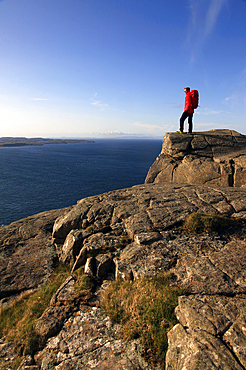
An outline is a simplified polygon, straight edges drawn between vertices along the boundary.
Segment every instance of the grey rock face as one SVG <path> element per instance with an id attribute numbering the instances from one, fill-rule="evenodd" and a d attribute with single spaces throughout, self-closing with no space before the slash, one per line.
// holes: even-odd
<path id="1" fill-rule="evenodd" d="M 104 315 L 100 308 L 84 306 L 75 314 L 70 316 L 57 336 L 49 339 L 45 348 L 34 357 L 42 370 L 51 369 L 85 369 L 97 369 L 152 370 L 151 366 L 145 362 L 141 355 L 142 348 L 138 340 L 134 340 L 129 342 L 122 342 L 119 338 L 120 327 L 112 324 L 108 317 Z"/>
<path id="2" fill-rule="evenodd" d="M 83 243 L 83 239 L 84 239 L 87 233 L 82 231 L 83 230 L 71 230 L 69 234 L 67 236 L 61 251 L 60 258 L 61 261 L 68 264 L 73 265 L 80 250 Z"/>
<path id="3" fill-rule="evenodd" d="M 10 298 L 23 292 L 34 289 L 43 284 L 47 281 L 54 269 L 54 264 L 57 259 L 56 251 L 51 238 L 53 226 L 56 219 L 60 216 L 65 214 L 70 208 L 65 209 L 45 212 L 21 220 L 5 226 L 0 226 L 0 302 L 2 306 Z"/>
<path id="4" fill-rule="evenodd" d="M 237 298 L 222 296 L 211 296 L 193 295 L 195 296 L 179 297 L 179 305 L 176 309 L 176 313 L 180 323 L 175 326 L 169 333 L 168 337 L 169 341 L 169 349 L 167 355 L 167 364 L 166 369 L 220 369 L 244 369 L 246 364 L 245 341 L 245 297 Z"/>
<path id="5" fill-rule="evenodd" d="M 159 182 L 171 182 L 197 184 L 201 184 L 238 187 L 246 187 L 246 136 L 231 130 L 209 130 L 211 131 L 193 133 L 192 135 L 175 133 L 168 133 L 164 136 L 162 150 L 160 154 L 149 170 L 145 181 L 146 183 Z"/>
<path id="6" fill-rule="evenodd" d="M 123 235 L 128 236 L 132 240 L 140 240 L 144 238 L 157 239 L 160 232 L 164 231 L 176 225 L 185 219 L 187 215 L 193 212 L 199 212 L 219 214 L 227 214 L 231 216 L 235 216 L 242 212 L 239 217 L 243 217 L 246 209 L 246 194 L 244 190 L 233 188 L 221 188 L 214 186 L 200 186 L 184 184 L 159 183 L 134 186 L 134 187 L 111 192 L 97 197 L 90 197 L 85 199 L 77 204 L 54 224 L 53 234 L 54 242 L 58 247 L 62 246 L 71 231 L 81 230 L 81 224 L 85 224 L 91 228 L 91 233 L 88 237 L 84 238 L 82 246 L 87 248 L 88 253 L 99 254 L 104 247 L 117 248 Z M 100 209 L 97 214 L 97 219 L 87 218 L 87 212 L 84 211 L 95 207 L 100 201 Z M 107 218 L 106 224 L 104 224 L 105 214 L 110 207 L 111 212 Z M 80 223 L 75 225 L 73 218 L 76 214 L 76 219 L 80 219 Z M 97 229 L 100 223 L 102 229 Z M 125 213 L 121 212 L 124 207 Z"/>
<path id="7" fill-rule="evenodd" d="M 176 312 L 179 322 L 169 333 L 169 346 L 166 363 L 167 369 L 185 370 L 202 369 L 242 369 L 246 367 L 245 343 L 246 339 L 245 306 L 246 283 L 245 230 L 228 238 L 214 234 L 188 235 L 180 234 L 172 229 L 193 212 L 202 212 L 235 217 L 246 218 L 246 190 L 240 188 L 168 183 L 152 183 L 115 191 L 81 200 L 74 206 L 66 210 L 55 211 L 21 221 L 1 228 L 1 248 L 5 269 L 1 270 L 0 283 L 4 291 L 10 294 L 14 285 L 22 284 L 22 290 L 35 289 L 52 273 L 54 260 L 65 260 L 73 270 L 86 264 L 86 272 L 95 275 L 103 281 L 109 275 L 117 279 L 132 280 L 144 275 L 154 275 L 169 270 L 172 274 L 172 284 L 179 285 L 187 289 L 190 295 L 180 298 Z M 151 365 L 147 364 L 141 355 L 141 345 L 136 341 L 125 343 L 119 339 L 120 327 L 113 325 L 100 309 L 100 292 L 96 292 L 86 303 L 77 302 L 71 306 L 73 300 L 75 277 L 71 276 L 60 288 L 51 300 L 50 305 L 37 322 L 36 332 L 48 339 L 44 349 L 35 355 L 34 364 L 25 366 L 36 366 L 40 369 L 109 369 L 114 368 L 127 369 L 152 369 Z M 23 270 L 27 260 L 30 264 L 39 278 L 34 281 L 29 277 L 29 267 Z M 39 265 L 41 257 L 50 264 Z M 10 275 L 11 265 L 15 275 Z M 4 275 L 9 272 L 9 281 Z M 28 252 L 23 253 L 25 245 Z"/>
<path id="8" fill-rule="evenodd" d="M 219 214 L 226 214 L 235 217 L 245 217 L 246 206 L 245 201 L 246 192 L 240 189 L 174 184 L 163 184 L 159 183 L 142 185 L 116 192 L 109 193 L 100 197 L 100 211 L 103 215 L 103 204 L 105 200 L 107 209 L 112 209 L 108 204 L 115 205 L 111 214 L 111 219 L 107 218 L 107 225 L 110 229 L 104 228 L 103 232 L 96 233 L 84 240 L 84 247 L 94 251 L 102 251 L 106 244 L 116 247 L 114 254 L 115 278 L 126 280 L 136 279 L 143 275 L 154 275 L 162 271 L 170 270 L 173 274 L 173 284 L 181 285 L 194 295 L 186 297 L 180 297 L 180 302 L 176 312 L 180 323 L 169 333 L 169 347 L 166 364 L 167 369 L 203 369 L 215 368 L 241 369 L 246 359 L 243 346 L 244 340 L 244 322 L 240 320 L 241 330 L 238 329 L 238 320 L 246 314 L 243 303 L 246 291 L 245 282 L 245 269 L 246 265 L 245 252 L 246 245 L 244 240 L 234 240 L 227 242 L 218 236 L 206 234 L 190 236 L 176 234 L 168 229 L 179 223 L 189 214 L 196 211 Z M 121 232 L 126 232 L 129 238 L 129 244 L 121 250 L 117 249 L 119 239 L 117 234 L 112 231 L 120 228 Z M 89 225 L 87 217 L 83 212 L 82 224 Z M 241 294 L 241 303 L 237 304 L 236 294 Z M 59 225 L 62 229 L 62 219 Z M 226 313 L 231 307 L 231 313 Z"/>
<path id="9" fill-rule="evenodd" d="M 246 245 L 245 240 L 234 240 L 222 246 L 215 243 L 213 249 L 207 248 L 201 255 L 190 251 L 187 255 L 182 255 L 177 264 L 172 270 L 178 279 L 180 285 L 185 286 L 194 294 L 187 297 L 180 297 L 176 313 L 179 323 L 169 333 L 169 347 L 166 360 L 166 369 L 173 369 L 180 370 L 185 368 L 192 369 L 245 369 L 246 361 L 246 315 L 245 274 L 246 260 L 245 251 Z"/>
<path id="10" fill-rule="evenodd" d="M 10 342 L 7 341 L 5 337 L 1 339 L 0 340 L 0 370 L 2 370 L 11 369 L 14 362 L 17 356 L 14 352 L 14 343 Z"/>
<path id="11" fill-rule="evenodd" d="M 114 265 L 112 256 L 109 254 L 105 254 L 101 255 L 98 255 L 96 258 L 96 263 L 97 275 L 99 279 L 102 279 L 106 277 L 109 273 L 113 273 L 114 271 Z"/>

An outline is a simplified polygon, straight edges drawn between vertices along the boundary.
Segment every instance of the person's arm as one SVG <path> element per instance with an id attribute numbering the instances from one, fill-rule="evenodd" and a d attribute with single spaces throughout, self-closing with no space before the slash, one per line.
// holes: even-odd
<path id="1" fill-rule="evenodd" d="M 189 93 L 187 93 L 185 99 L 185 104 L 184 111 L 187 111 L 192 108 L 192 104 L 191 97 Z"/>

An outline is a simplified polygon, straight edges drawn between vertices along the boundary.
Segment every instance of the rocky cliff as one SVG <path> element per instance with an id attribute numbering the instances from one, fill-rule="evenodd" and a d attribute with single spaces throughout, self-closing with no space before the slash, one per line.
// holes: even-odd
<path id="1" fill-rule="evenodd" d="M 230 130 L 211 130 L 206 132 L 199 132 L 191 134 L 168 133 L 164 136 L 162 150 L 160 154 L 150 169 L 146 178 L 146 183 L 159 182 L 171 182 L 214 185 L 237 187 L 246 187 L 246 136 Z"/>
<path id="2" fill-rule="evenodd" d="M 57 264 L 66 264 L 70 269 L 70 274 L 54 295 L 49 305 L 35 324 L 35 332 L 44 339 L 43 348 L 24 358 L 18 370 L 51 369 L 120 369 L 124 370 L 161 369 L 161 365 L 149 363 L 139 339 L 124 341 L 120 335 L 121 325 L 112 323 L 101 308 L 101 295 L 112 280 L 136 280 L 143 276 L 152 276 L 168 271 L 172 274 L 170 284 L 184 288 L 187 294 L 179 297 L 179 302 L 175 311 L 178 321 L 168 334 L 168 350 L 166 358 L 166 370 L 246 369 L 246 259 L 245 255 L 246 217 L 246 192 L 243 188 L 158 182 L 140 185 L 83 199 L 72 207 L 39 214 L 0 228 L 1 244 L 1 265 L 0 269 L 1 305 L 6 308 L 17 295 L 35 290 L 46 283 Z M 188 216 L 197 212 L 227 217 L 242 221 L 220 234 L 204 230 L 201 234 L 189 234 L 179 228 Z M 0 341 L 0 369 L 11 369 L 15 360 L 14 343 L 3 337 Z M 95 277 L 97 285 L 92 294 L 78 293 L 76 272 L 81 270 Z M 175 161 L 176 146 L 169 142 L 169 149 Z M 190 146 L 195 147 L 191 137 L 186 138 Z M 240 135 L 230 134 L 241 142 Z M 178 139 L 180 135 L 167 134 Z"/>

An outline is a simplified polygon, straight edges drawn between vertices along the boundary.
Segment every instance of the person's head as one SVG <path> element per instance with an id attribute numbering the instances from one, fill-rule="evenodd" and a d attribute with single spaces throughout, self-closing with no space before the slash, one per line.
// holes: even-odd
<path id="1" fill-rule="evenodd" d="M 185 93 L 190 92 L 190 87 L 185 87 L 184 90 Z"/>

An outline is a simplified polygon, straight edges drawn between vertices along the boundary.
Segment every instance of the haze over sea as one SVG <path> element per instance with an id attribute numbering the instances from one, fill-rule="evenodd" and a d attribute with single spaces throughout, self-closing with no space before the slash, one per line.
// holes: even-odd
<path id="1" fill-rule="evenodd" d="M 16 147 L 0 148 L 0 224 L 8 224 L 17 220 L 40 212 L 74 205 L 78 200 L 88 196 L 95 195 L 114 190 L 129 187 L 143 183 L 150 167 L 161 150 L 162 140 L 157 140 L 135 139 L 131 140 L 117 139 L 95 139 L 95 143 L 60 144 L 37 146 Z"/>

